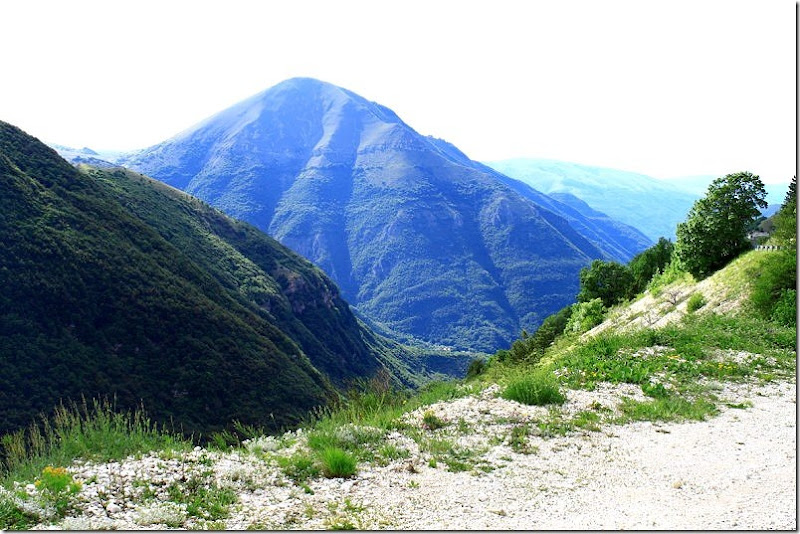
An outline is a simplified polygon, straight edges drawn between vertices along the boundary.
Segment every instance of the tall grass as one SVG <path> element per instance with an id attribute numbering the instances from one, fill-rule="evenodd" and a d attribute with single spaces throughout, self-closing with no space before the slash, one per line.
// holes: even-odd
<path id="1" fill-rule="evenodd" d="M 143 410 L 124 412 L 117 411 L 109 400 L 93 400 L 89 404 L 85 399 L 80 403 L 73 402 L 56 408 L 51 418 L 44 418 L 38 423 L 33 423 L 28 428 L 3 436 L 0 440 L 0 484 L 9 487 L 13 481 L 33 480 L 46 466 L 69 466 L 74 459 L 81 458 L 103 461 L 121 459 L 133 454 L 166 449 L 186 450 L 192 447 L 189 441 L 159 427 L 146 416 Z"/>
<path id="2" fill-rule="evenodd" d="M 504 399 L 511 400 L 524 404 L 542 406 L 550 404 L 563 404 L 567 398 L 560 392 L 558 379 L 547 368 L 534 370 L 533 372 L 521 374 L 513 378 L 501 394 Z"/>
<path id="3" fill-rule="evenodd" d="M 399 428 L 401 416 L 422 406 L 466 396 L 472 391 L 454 381 L 448 382 L 433 382 L 414 392 L 386 388 L 370 383 L 364 384 L 361 389 L 352 389 L 344 400 L 333 405 L 317 411 L 305 425 L 318 430 L 331 429 L 348 424 L 371 426 L 387 430 Z"/>

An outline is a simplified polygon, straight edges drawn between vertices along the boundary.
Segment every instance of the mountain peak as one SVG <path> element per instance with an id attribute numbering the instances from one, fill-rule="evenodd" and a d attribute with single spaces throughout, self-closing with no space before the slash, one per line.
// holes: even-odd
<path id="1" fill-rule="evenodd" d="M 220 113 L 181 135 L 131 157 L 125 164 L 203 199 L 233 216 L 248 221 L 322 267 L 338 283 L 345 297 L 370 321 L 395 332 L 445 346 L 493 351 L 511 342 L 522 328 L 534 328 L 544 317 L 574 300 L 579 270 L 595 258 L 631 256 L 639 250 L 635 238 L 620 255 L 596 230 L 597 224 L 564 205 L 472 160 L 448 142 L 418 134 L 391 110 L 343 88 L 311 78 L 294 78 L 284 81 Z"/>

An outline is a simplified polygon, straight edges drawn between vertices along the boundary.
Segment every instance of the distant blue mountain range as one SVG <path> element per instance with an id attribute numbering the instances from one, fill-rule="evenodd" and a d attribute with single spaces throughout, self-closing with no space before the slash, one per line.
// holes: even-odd
<path id="1" fill-rule="evenodd" d="M 522 181 L 552 197 L 565 201 L 564 194 L 577 197 L 593 209 L 640 230 L 653 240 L 663 236 L 674 240 L 677 224 L 684 221 L 693 203 L 704 195 L 708 186 L 716 177 L 712 176 L 696 176 L 662 180 L 638 173 L 546 159 L 517 158 L 497 161 L 486 162 L 487 165 L 509 176 Z M 789 178 L 785 184 L 766 184 L 767 200 L 771 206 L 764 212 L 767 216 L 778 210 L 788 188 Z"/>

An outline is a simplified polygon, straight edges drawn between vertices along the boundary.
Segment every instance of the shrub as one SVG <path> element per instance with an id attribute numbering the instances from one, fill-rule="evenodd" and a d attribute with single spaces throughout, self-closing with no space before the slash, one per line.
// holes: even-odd
<path id="1" fill-rule="evenodd" d="M 687 311 L 691 313 L 696 311 L 703 307 L 706 303 L 704 296 L 700 293 L 693 293 L 690 297 L 687 302 Z"/>
<path id="2" fill-rule="evenodd" d="M 588 302 L 581 302 L 572 305 L 572 313 L 566 325 L 565 330 L 569 332 L 577 333 L 581 333 L 589 330 L 603 321 L 605 310 L 603 303 L 598 297 Z"/>
<path id="3" fill-rule="evenodd" d="M 783 289 L 781 294 L 772 312 L 771 317 L 772 320 L 784 326 L 791 326 L 796 325 L 797 315 L 797 291 L 794 289 Z"/>
<path id="4" fill-rule="evenodd" d="M 323 450 L 320 454 L 320 458 L 322 465 L 323 475 L 328 478 L 333 478 L 337 477 L 348 478 L 356 474 L 356 467 L 357 463 L 354 457 L 342 449 L 335 447 L 330 447 Z"/>
<path id="5" fill-rule="evenodd" d="M 797 281 L 796 270 L 796 252 L 792 249 L 775 253 L 770 253 L 770 261 L 764 263 L 763 269 L 754 282 L 750 298 L 750 303 L 763 318 L 767 319 L 774 318 L 779 306 L 781 309 L 779 322 L 785 325 L 796 324 L 796 317 L 790 313 L 793 303 L 790 292 L 796 290 Z"/>
<path id="6" fill-rule="evenodd" d="M 485 371 L 486 367 L 486 362 L 481 358 L 476 358 L 471 361 L 467 370 L 466 379 L 470 379 L 476 377 L 480 375 Z"/>
<path id="7" fill-rule="evenodd" d="M 432 411 L 428 410 L 423 415 L 423 426 L 430 430 L 435 430 L 444 427 L 447 423 L 435 415 Z"/>
<path id="8" fill-rule="evenodd" d="M 511 381 L 501 394 L 502 398 L 529 405 L 534 405 L 561 404 L 566 400 L 565 396 L 561 393 L 557 379 L 549 372 L 543 370 L 539 370 L 532 373 L 519 376 Z"/>
<path id="9" fill-rule="evenodd" d="M 683 267 L 679 259 L 673 253 L 673 259 L 663 270 L 654 274 L 647 286 L 653 296 L 658 297 L 665 287 L 683 278 L 692 277 Z"/>
<path id="10" fill-rule="evenodd" d="M 524 330 L 522 337 L 514 342 L 509 351 L 498 351 L 495 358 L 501 362 L 507 359 L 513 362 L 524 361 L 532 365 L 539 361 L 548 347 L 564 332 L 572 313 L 572 306 L 566 306 L 557 312 L 545 318 L 541 325 L 532 336 L 527 336 Z"/>
<path id="11" fill-rule="evenodd" d="M 648 249 L 638 254 L 630 261 L 628 265 L 631 271 L 633 279 L 633 288 L 632 293 L 639 293 L 643 291 L 656 274 L 664 271 L 671 261 L 674 246 L 671 241 L 661 237 L 657 243 Z"/>

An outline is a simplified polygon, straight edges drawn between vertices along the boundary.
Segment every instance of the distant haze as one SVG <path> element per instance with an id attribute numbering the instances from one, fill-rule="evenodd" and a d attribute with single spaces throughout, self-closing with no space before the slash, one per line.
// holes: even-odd
<path id="1" fill-rule="evenodd" d="M 477 161 L 522 157 L 549 158 L 631 171 L 657 177 L 723 174 L 745 170 L 759 174 L 765 182 L 787 182 L 795 171 L 796 112 L 795 3 L 788 0 L 718 0 L 657 2 L 636 0 L 440 1 L 371 2 L 364 0 L 273 2 L 230 0 L 224 2 L 152 1 L 0 1 L 4 81 L 0 86 L 0 119 L 14 123 L 45 141 L 82 148 L 128 150 L 150 146 L 247 97 L 294 76 L 310 76 L 342 86 L 389 107 L 421 133 L 446 139 Z"/>

